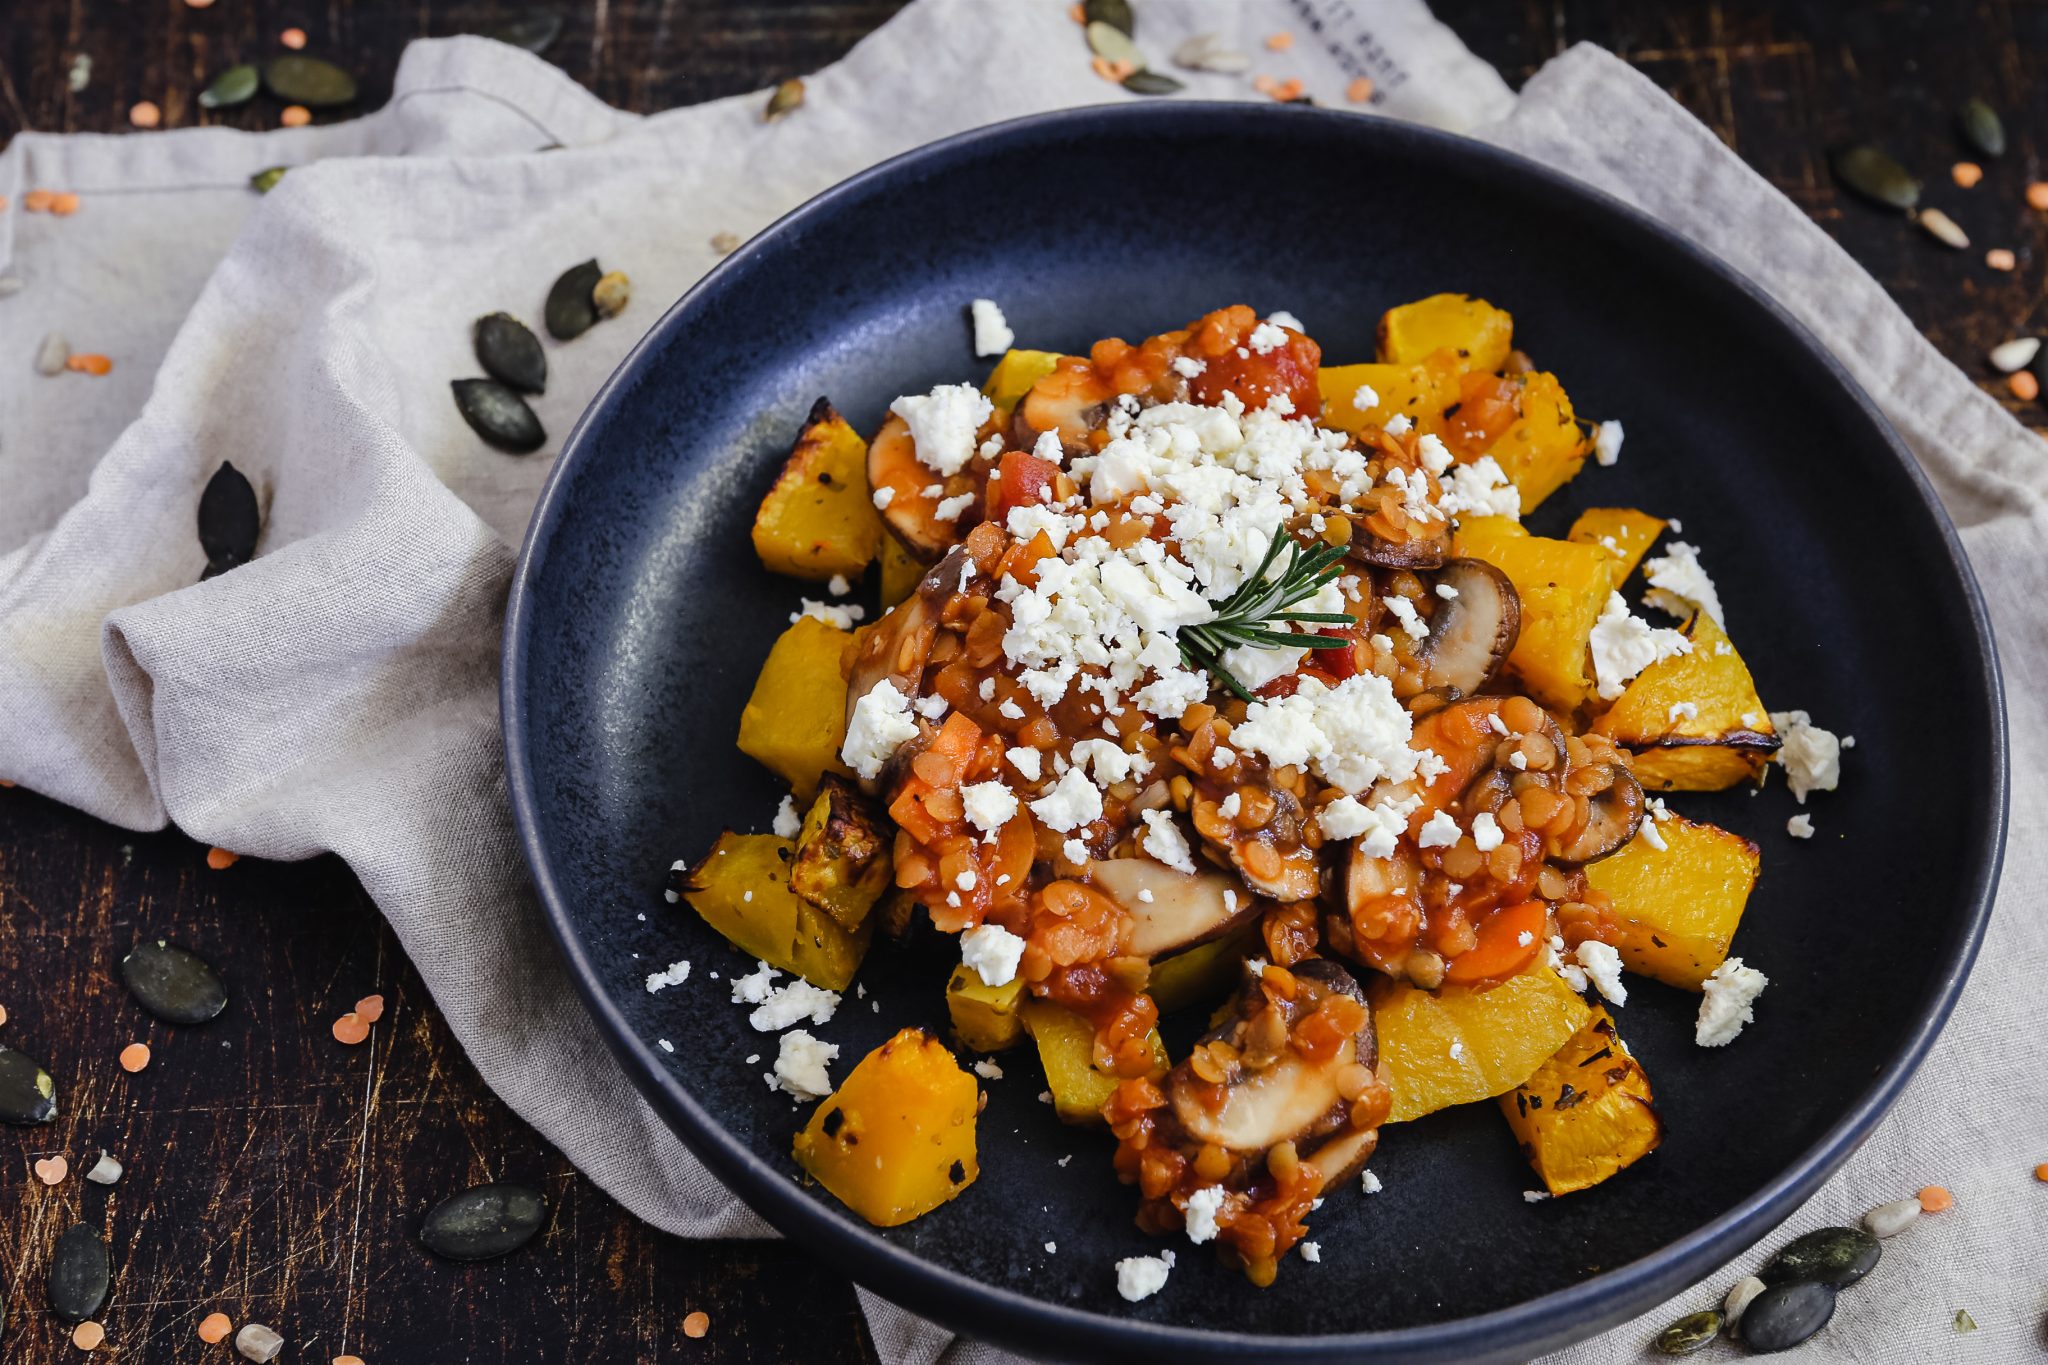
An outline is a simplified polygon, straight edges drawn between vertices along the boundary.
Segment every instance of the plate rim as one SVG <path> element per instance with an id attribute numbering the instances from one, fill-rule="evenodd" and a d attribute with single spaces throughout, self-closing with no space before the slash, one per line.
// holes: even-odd
<path id="1" fill-rule="evenodd" d="M 695 282 L 638 341 L 596 392 L 564 442 L 536 501 L 512 576 L 504 620 L 499 707 L 512 820 L 549 929 L 588 1012 L 625 1073 L 671 1131 L 756 1213 L 859 1284 L 956 1332 L 969 1319 L 991 1337 L 1089 1358 L 1196 1358 L 1472 1360 L 1526 1356 L 1589 1338 L 1667 1300 L 1761 1239 L 1805 1202 L 1851 1155 L 1900 1096 L 1950 1018 L 1986 935 L 2005 852 L 2010 805 L 2008 716 L 1992 624 L 1958 533 L 1919 462 L 1843 363 L 1795 317 L 1746 275 L 1633 204 L 1541 162 L 1479 139 L 1369 114 L 1216 101 L 1070 107 L 984 125 L 897 154 L 836 183 L 778 218 Z M 527 647 L 534 628 L 534 585 L 566 503 L 569 471 L 585 457 L 588 434 L 620 388 L 637 381 L 688 310 L 786 238 L 877 184 L 953 157 L 990 155 L 985 146 L 1064 133 L 1083 136 L 1128 126 L 1159 133 L 1185 132 L 1219 119 L 1241 125 L 1319 124 L 1343 134 L 1410 142 L 1542 185 L 1646 235 L 1759 307 L 1830 376 L 1867 420 L 1930 517 L 1963 592 L 1989 724 L 1991 808 L 1967 878 L 1968 925 L 1940 966 L 1934 999 L 1904 1043 L 1836 1121 L 1780 1172 L 1726 1212 L 1650 1253 L 1560 1289 L 1486 1313 L 1404 1328 L 1293 1336 L 1213 1330 L 1108 1316 L 992 1285 L 926 1259 L 802 1193 L 787 1173 L 725 1129 L 640 1038 L 605 990 L 545 856 L 525 718 Z"/>

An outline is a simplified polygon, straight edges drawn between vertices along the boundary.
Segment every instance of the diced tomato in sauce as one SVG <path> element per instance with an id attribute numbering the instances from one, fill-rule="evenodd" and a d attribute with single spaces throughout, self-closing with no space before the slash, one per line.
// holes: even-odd
<path id="1" fill-rule="evenodd" d="M 1057 465 L 1024 451 L 1008 451 L 1001 457 L 997 479 L 997 495 L 990 519 L 998 523 L 1005 522 L 1010 511 L 1020 507 L 1039 505 L 1047 500 L 1047 494 L 1059 472 Z"/>

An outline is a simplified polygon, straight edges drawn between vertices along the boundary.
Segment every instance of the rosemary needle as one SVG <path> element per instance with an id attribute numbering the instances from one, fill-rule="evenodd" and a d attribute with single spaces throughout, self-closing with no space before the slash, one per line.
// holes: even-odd
<path id="1" fill-rule="evenodd" d="M 1233 647 L 1330 649 L 1350 647 L 1352 640 L 1288 631 L 1285 626 L 1296 623 L 1352 625 L 1353 618 L 1345 614 L 1293 610 L 1343 573 L 1344 548 L 1323 543 L 1307 550 L 1279 527 L 1259 566 L 1228 597 L 1210 603 L 1218 615 L 1208 622 L 1180 627 L 1176 639 L 1185 661 L 1204 670 L 1242 699 L 1252 701 L 1255 695 L 1222 664 L 1222 655 Z M 1275 577 L 1268 576 L 1285 550 L 1286 558 Z"/>

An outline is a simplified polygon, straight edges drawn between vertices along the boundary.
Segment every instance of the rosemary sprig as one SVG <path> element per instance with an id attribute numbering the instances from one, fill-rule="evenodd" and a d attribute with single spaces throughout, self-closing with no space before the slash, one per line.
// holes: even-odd
<path id="1" fill-rule="evenodd" d="M 1210 602 L 1217 614 L 1213 621 L 1179 627 L 1176 641 L 1188 666 L 1203 669 L 1243 700 L 1252 701 L 1255 695 L 1221 663 L 1222 655 L 1233 647 L 1330 649 L 1350 647 L 1351 640 L 1287 631 L 1287 623 L 1352 625 L 1353 618 L 1345 614 L 1295 611 L 1294 606 L 1311 598 L 1343 572 L 1344 548 L 1322 543 L 1306 549 L 1280 527 L 1257 569 L 1228 597 Z M 1268 577 L 1285 550 L 1286 558 L 1275 576 Z"/>

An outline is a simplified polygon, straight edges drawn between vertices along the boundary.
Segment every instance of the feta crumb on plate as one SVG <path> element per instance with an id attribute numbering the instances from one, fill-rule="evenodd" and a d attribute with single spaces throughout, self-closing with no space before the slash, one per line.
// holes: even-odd
<path id="1" fill-rule="evenodd" d="M 1595 429 L 1594 454 L 1596 462 L 1601 467 L 1613 466 L 1617 461 L 1623 445 L 1624 433 L 1623 424 L 1619 421 L 1611 420 L 1599 423 Z"/>
<path id="2" fill-rule="evenodd" d="M 649 994 L 658 993 L 665 988 L 683 983 L 688 978 L 691 968 L 690 962 L 686 960 L 679 960 L 665 969 L 648 975 L 646 979 L 645 988 Z"/>
<path id="3" fill-rule="evenodd" d="M 1016 338 L 998 304 L 991 299 L 977 298 L 970 305 L 974 349 L 977 357 L 999 356 L 1011 348 Z"/>
<path id="4" fill-rule="evenodd" d="M 1302 1259 L 1311 1263 L 1320 1263 L 1321 1259 L 1320 1244 L 1315 1241 L 1303 1241 L 1300 1245 L 1299 1249 Z"/>
<path id="5" fill-rule="evenodd" d="M 1365 1195 L 1376 1195 L 1384 1189 L 1384 1185 L 1376 1173 L 1368 1169 L 1362 1175 L 1362 1187 Z"/>
<path id="6" fill-rule="evenodd" d="M 804 617 L 811 617 L 841 630 L 851 631 L 865 616 L 865 609 L 857 604 L 832 604 L 802 597 L 800 610 L 788 617 L 792 625 Z"/>
<path id="7" fill-rule="evenodd" d="M 1525 1190 L 1522 1195 L 1525 1202 L 1534 1204 L 1552 1197 L 1547 1191 L 1531 1190 Z"/>
<path id="8" fill-rule="evenodd" d="M 821 1041 L 804 1030 L 794 1030 L 783 1035 L 773 1071 L 765 1077 L 769 1085 L 800 1099 L 822 1098 L 832 1092 L 827 1066 L 839 1055 L 838 1045 Z"/>
<path id="9" fill-rule="evenodd" d="M 734 977 L 730 983 L 731 1003 L 757 1005 L 766 1001 L 774 990 L 773 982 L 780 975 L 779 971 L 763 961 L 757 961 L 757 970 L 749 975 Z"/>
<path id="10" fill-rule="evenodd" d="M 1773 726 L 1779 732 L 1781 747 L 1772 760 L 1783 767 L 1795 798 L 1803 805 L 1808 793 L 1815 790 L 1830 791 L 1837 789 L 1840 776 L 1840 753 L 1845 744 L 1831 732 L 1812 723 L 1810 715 L 1802 710 L 1770 713 Z"/>
<path id="11" fill-rule="evenodd" d="M 756 1031 L 775 1032 L 806 1019 L 817 1026 L 829 1022 L 836 1012 L 841 998 L 837 993 L 816 986 L 797 977 L 785 985 L 771 990 L 749 1017 L 749 1023 Z"/>
<path id="12" fill-rule="evenodd" d="M 772 823 L 772 831 L 778 838 L 793 839 L 801 832 L 801 817 L 797 811 L 792 796 L 784 795 L 781 799 Z"/>
<path id="13" fill-rule="evenodd" d="M 1218 1184 L 1199 1188 L 1189 1195 L 1184 1209 L 1185 1229 L 1190 1241 L 1198 1245 L 1214 1240 L 1219 1230 L 1216 1216 L 1221 1207 L 1226 1192 Z"/>
<path id="14" fill-rule="evenodd" d="M 1746 967 L 1738 956 L 1725 960 L 1703 983 L 1703 995 L 1696 1025 L 1695 1042 L 1701 1047 L 1720 1047 L 1733 1040 L 1745 1025 L 1754 1021 L 1752 1004 L 1768 983 L 1768 978 L 1760 971 Z"/>
<path id="15" fill-rule="evenodd" d="M 1802 839 L 1809 839 L 1813 837 L 1815 830 L 1809 815 L 1802 813 L 1790 818 L 1787 823 L 1787 831 L 1792 837 Z"/>
<path id="16" fill-rule="evenodd" d="M 1620 976 L 1622 966 L 1620 957 L 1616 949 L 1606 943 L 1590 939 L 1579 944 L 1575 952 L 1575 958 L 1601 996 L 1615 1005 L 1624 1005 L 1628 995 Z"/>
<path id="17" fill-rule="evenodd" d="M 1642 568 L 1652 589 L 1644 595 L 1645 602 L 1673 616 L 1683 618 L 1689 616 L 1694 608 L 1702 610 L 1719 625 L 1726 626 L 1717 588 L 1700 563 L 1697 548 L 1685 542 L 1669 542 L 1664 555 L 1646 560 Z M 1670 525 L 1674 532 L 1679 530 L 1674 520 Z"/>
<path id="18" fill-rule="evenodd" d="M 1004 1073 L 1000 1065 L 992 1060 L 983 1058 L 973 1062 L 973 1070 L 981 1077 L 988 1080 L 998 1080 L 1003 1078 Z"/>
<path id="19" fill-rule="evenodd" d="M 1116 1262 L 1117 1287 L 1121 1297 L 1130 1302 L 1138 1302 L 1156 1293 L 1163 1288 L 1175 1261 L 1175 1255 L 1170 1249 L 1155 1256 L 1134 1256 Z"/>

